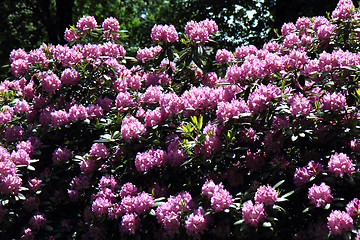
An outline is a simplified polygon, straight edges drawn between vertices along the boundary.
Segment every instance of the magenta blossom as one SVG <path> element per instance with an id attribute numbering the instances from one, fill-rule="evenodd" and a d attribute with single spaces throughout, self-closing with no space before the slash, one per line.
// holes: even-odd
<path id="1" fill-rule="evenodd" d="M 343 153 L 336 153 L 331 156 L 329 161 L 328 163 L 328 167 L 329 171 L 335 175 L 336 177 L 341 176 L 343 176 L 344 173 L 346 173 L 350 175 L 355 169 L 351 159 L 345 154 Z"/>
<path id="2" fill-rule="evenodd" d="M 325 206 L 326 204 L 331 202 L 333 198 L 330 187 L 323 182 L 319 185 L 319 186 L 315 184 L 310 188 L 309 187 L 308 196 L 309 200 L 310 198 L 310 203 L 316 206 L 316 207 Z"/>
<path id="3" fill-rule="evenodd" d="M 328 221 L 327 225 L 329 229 L 333 235 L 341 235 L 343 231 L 347 231 L 353 228 L 353 220 L 349 214 L 343 211 L 336 210 L 332 210 L 332 211 L 327 219 Z"/>
<path id="4" fill-rule="evenodd" d="M 244 222 L 251 225 L 256 227 L 260 223 L 264 221 L 266 217 L 266 215 L 265 208 L 263 203 L 255 203 L 255 206 L 251 200 L 250 200 L 245 203 L 244 204 L 242 208 L 242 214 Z"/>
<path id="5" fill-rule="evenodd" d="M 254 197 L 255 203 L 263 203 L 266 205 L 264 206 L 272 205 L 276 202 L 278 197 L 278 193 L 275 189 L 268 185 L 267 186 L 263 185 L 258 188 L 255 194 L 255 199 Z"/>

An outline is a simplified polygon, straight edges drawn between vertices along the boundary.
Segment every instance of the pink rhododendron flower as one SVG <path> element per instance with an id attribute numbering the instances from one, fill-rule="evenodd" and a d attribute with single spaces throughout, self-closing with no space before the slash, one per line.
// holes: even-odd
<path id="1" fill-rule="evenodd" d="M 226 62 L 230 62 L 234 60 L 235 58 L 234 54 L 231 52 L 225 49 L 218 49 L 216 53 L 216 56 L 215 57 L 217 62 L 219 63 Z"/>
<path id="2" fill-rule="evenodd" d="M 36 215 L 35 215 L 30 219 L 29 224 L 33 229 L 39 229 L 44 226 L 46 222 L 46 217 L 45 219 L 44 214 L 38 214 Z"/>
<path id="3" fill-rule="evenodd" d="M 346 105 L 346 98 L 343 94 L 335 92 L 331 93 L 327 92 L 321 99 L 322 107 L 324 110 L 341 110 L 345 109 Z"/>
<path id="4" fill-rule="evenodd" d="M 333 34 L 334 36 L 334 31 L 335 27 L 334 25 L 321 25 L 317 30 L 316 34 L 319 39 L 325 39 L 330 38 Z"/>
<path id="5" fill-rule="evenodd" d="M 189 35 L 192 42 L 197 42 L 202 44 L 203 43 L 209 40 L 209 35 L 218 31 L 218 27 L 216 23 L 212 20 L 210 20 L 206 19 L 206 20 L 199 22 L 191 21 L 186 24 L 185 29 L 185 34 Z"/>
<path id="6" fill-rule="evenodd" d="M 159 206 L 156 210 L 156 217 L 158 221 L 164 228 L 166 232 L 169 236 L 173 236 L 174 234 L 179 232 L 180 221 L 181 219 L 181 214 L 186 211 L 192 208 L 194 204 L 191 195 L 187 192 L 184 191 L 179 193 L 175 196 L 170 196 L 165 204 Z"/>
<path id="7" fill-rule="evenodd" d="M 83 120 L 87 118 L 88 116 L 87 110 L 86 107 L 80 104 L 74 104 L 73 107 L 72 105 L 68 111 L 67 117 L 68 115 L 68 120 L 69 122 L 76 121 L 80 119 Z"/>
<path id="8" fill-rule="evenodd" d="M 217 212 L 226 209 L 228 209 L 231 204 L 233 204 L 233 199 L 230 193 L 226 190 L 222 188 L 219 188 L 215 190 L 210 200 L 212 209 Z"/>
<path id="9" fill-rule="evenodd" d="M 129 182 L 125 184 L 121 187 L 120 194 L 121 197 L 130 196 L 134 196 L 136 193 L 138 189 L 136 189 L 138 188 L 131 183 Z"/>
<path id="10" fill-rule="evenodd" d="M 110 208 L 111 203 L 109 199 L 103 197 L 99 197 L 95 199 L 95 200 L 92 204 L 92 210 L 96 217 L 99 217 L 107 213 L 108 211 L 109 206 Z"/>
<path id="11" fill-rule="evenodd" d="M 41 66 L 47 66 L 47 60 L 48 60 L 44 51 L 42 48 L 37 48 L 39 49 L 32 50 L 29 52 L 28 59 L 29 63 L 41 63 Z"/>
<path id="12" fill-rule="evenodd" d="M 308 196 L 309 200 L 310 198 L 310 203 L 316 206 L 316 207 L 325 206 L 326 204 L 331 202 L 333 198 L 330 187 L 323 182 L 319 185 L 319 186 L 315 184 L 310 188 L 309 187 Z"/>
<path id="13" fill-rule="evenodd" d="M 205 215 L 205 210 L 201 207 L 199 207 L 199 208 L 189 215 L 188 219 L 185 222 L 185 226 L 187 233 L 191 236 L 196 237 L 200 237 L 200 236 L 208 227 L 209 216 L 207 215 Z"/>
<path id="14" fill-rule="evenodd" d="M 83 16 L 83 17 L 79 19 L 76 25 L 76 27 L 80 30 L 85 31 L 90 30 L 96 27 L 97 27 L 97 22 L 93 16 Z"/>
<path id="15" fill-rule="evenodd" d="M 148 210 L 154 205 L 154 201 L 153 197 L 149 194 L 145 192 L 141 192 L 135 197 L 134 202 L 135 207 L 134 211 L 139 214 L 143 214 Z"/>
<path id="16" fill-rule="evenodd" d="M 203 81 L 204 81 L 204 85 L 205 85 L 212 88 L 215 87 L 218 81 L 218 77 L 216 73 L 214 72 L 209 72 L 205 74 Z"/>
<path id="17" fill-rule="evenodd" d="M 302 17 L 298 18 L 295 25 L 298 31 L 299 30 L 303 30 L 309 28 L 311 28 L 313 23 L 312 22 L 310 18 L 306 17 Z"/>
<path id="18" fill-rule="evenodd" d="M 178 41 L 178 35 L 176 30 L 174 26 L 172 25 L 154 25 L 151 31 L 151 38 L 153 42 L 161 41 L 166 42 L 174 42 Z"/>
<path id="19" fill-rule="evenodd" d="M 154 47 L 147 48 L 141 49 L 140 48 L 137 52 L 137 54 L 136 58 L 144 63 L 148 60 L 154 57 L 162 51 L 162 47 L 160 46 L 156 46 Z"/>
<path id="20" fill-rule="evenodd" d="M 221 210 L 229 208 L 230 205 L 233 204 L 233 200 L 231 195 L 228 191 L 224 189 L 224 187 L 221 183 L 216 185 L 213 181 L 214 180 L 206 180 L 202 188 L 202 195 L 206 195 L 210 200 L 211 204 L 211 207 L 216 211 L 221 211 Z"/>
<path id="21" fill-rule="evenodd" d="M 336 153 L 332 155 L 331 155 L 330 159 L 328 163 L 328 167 L 329 171 L 335 175 L 336 177 L 341 176 L 343 176 L 344 173 L 346 173 L 350 175 L 355 169 L 351 159 L 345 154 L 343 153 Z"/>
<path id="22" fill-rule="evenodd" d="M 129 234 L 135 234 L 136 230 L 137 230 L 140 228 L 141 224 L 141 220 L 136 213 L 126 213 L 122 218 L 121 224 L 120 227 L 120 231 Z"/>
<path id="23" fill-rule="evenodd" d="M 68 42 L 70 42 L 78 38 L 79 38 L 79 37 L 74 30 L 70 28 L 66 28 L 65 32 L 64 33 L 64 39 Z"/>
<path id="24" fill-rule="evenodd" d="M 17 60 L 19 59 L 28 60 L 28 55 L 26 51 L 24 49 L 20 48 L 16 50 L 15 49 L 11 51 L 9 58 L 10 62 L 12 63 Z"/>
<path id="25" fill-rule="evenodd" d="M 332 210 L 330 214 L 327 218 L 328 222 L 327 225 L 329 229 L 333 235 L 340 235 L 344 232 L 342 231 L 347 231 L 353 228 L 353 220 L 349 214 L 343 211 L 336 210 Z"/>
<path id="26" fill-rule="evenodd" d="M 266 205 L 264 206 L 272 205 L 276 202 L 278 197 L 278 193 L 275 189 L 268 185 L 267 186 L 263 185 L 258 188 L 255 194 L 254 201 L 255 199 L 255 203 L 263 203 Z"/>
<path id="27" fill-rule="evenodd" d="M 260 85 L 255 88 L 254 92 L 253 92 L 249 95 L 248 102 L 249 110 L 253 112 L 255 114 L 263 111 L 264 110 L 270 105 L 270 101 L 276 97 L 281 93 L 281 91 L 277 86 L 270 84 L 266 85 Z"/>
<path id="28" fill-rule="evenodd" d="M 124 108 L 132 106 L 135 102 L 133 97 L 129 92 L 125 91 L 126 92 L 119 92 L 115 100 L 115 104 L 121 111 Z"/>
<path id="29" fill-rule="evenodd" d="M 217 107 L 217 111 L 216 112 L 217 118 L 220 122 L 224 122 L 229 120 L 233 117 L 239 116 L 242 113 L 250 112 L 247 103 L 242 99 L 234 99 L 230 102 L 219 102 Z"/>
<path id="30" fill-rule="evenodd" d="M 309 100 L 300 93 L 293 96 L 288 99 L 291 103 L 290 108 L 291 115 L 295 116 L 299 114 L 299 115 L 303 115 L 305 116 L 309 114 L 312 109 L 312 107 Z"/>
<path id="31" fill-rule="evenodd" d="M 25 74 L 25 73 L 29 66 L 28 65 L 28 61 L 23 59 L 18 59 L 11 63 L 11 68 L 13 75 L 15 75 L 16 76 Z"/>
<path id="32" fill-rule="evenodd" d="M 166 152 L 160 149 L 154 150 L 156 149 L 152 149 L 148 151 L 143 153 L 137 153 L 135 160 L 135 165 L 137 170 L 143 172 L 148 170 L 154 166 L 158 166 L 159 167 L 163 165 L 167 162 Z"/>
<path id="33" fill-rule="evenodd" d="M 283 46 L 284 46 L 288 48 L 297 47 L 300 43 L 301 41 L 298 34 L 293 32 L 292 32 L 288 34 L 283 41 Z"/>
<path id="34" fill-rule="evenodd" d="M 131 139 L 136 138 L 142 133 L 146 132 L 145 126 L 137 119 L 135 117 L 128 115 L 126 116 L 125 116 L 122 122 L 121 128 L 121 132 L 122 138 L 127 139 Z"/>
<path id="35" fill-rule="evenodd" d="M 107 42 L 102 45 L 102 55 L 112 57 L 117 59 L 121 59 L 125 57 L 126 53 L 126 51 L 124 47 L 122 45 L 110 42 Z"/>
<path id="36" fill-rule="evenodd" d="M 120 29 L 120 27 L 119 23 L 117 19 L 113 17 L 108 17 L 110 18 L 107 18 L 103 21 L 102 26 L 105 30 L 107 30 L 116 31 Z"/>
<path id="37" fill-rule="evenodd" d="M 18 165 L 29 165 L 30 157 L 28 153 L 25 150 L 21 149 L 20 150 L 14 151 L 12 152 L 10 157 L 13 162 Z"/>
<path id="38" fill-rule="evenodd" d="M 164 117 L 163 111 L 161 108 L 157 108 L 153 110 L 149 109 L 144 113 L 144 117 L 145 125 L 148 127 L 152 127 L 156 125 L 160 124 Z"/>
<path id="39" fill-rule="evenodd" d="M 107 175 L 103 176 L 100 180 L 98 185 L 99 189 L 103 189 L 110 188 L 112 192 L 113 191 L 117 188 L 118 185 L 116 180 L 115 179 L 113 175 Z"/>
<path id="40" fill-rule="evenodd" d="M 108 148 L 104 145 L 106 144 L 100 143 L 94 143 L 91 148 L 89 152 L 90 155 L 96 157 L 105 158 L 108 154 Z"/>
<path id="41" fill-rule="evenodd" d="M 51 94 L 52 94 L 61 87 L 62 83 L 58 76 L 56 74 L 52 73 L 43 72 L 45 73 L 42 74 L 42 85 L 43 89 Z"/>
<path id="42" fill-rule="evenodd" d="M 353 0 L 340 0 L 337 5 L 334 11 L 332 12 L 331 17 L 333 19 L 337 19 L 337 18 L 341 19 L 350 18 L 352 15 L 353 17 L 355 7 L 352 1 Z"/>
<path id="43" fill-rule="evenodd" d="M 42 185 L 42 180 L 37 178 L 32 178 L 34 179 L 30 179 L 28 182 L 29 190 L 34 193 L 39 190 L 40 190 L 40 189 Z"/>
<path id="44" fill-rule="evenodd" d="M 346 206 L 346 212 L 351 216 L 355 216 L 360 215 L 360 200 L 356 198 L 353 199 L 353 200 L 349 202 Z"/>
<path id="45" fill-rule="evenodd" d="M 245 223 L 249 224 L 256 227 L 262 222 L 265 220 L 266 216 L 265 208 L 263 203 L 255 203 L 255 206 L 251 200 L 250 200 L 246 202 L 245 202 L 242 208 L 242 217 Z"/>
<path id="46" fill-rule="evenodd" d="M 25 113 L 29 111 L 30 109 L 30 107 L 27 101 L 25 100 L 17 100 L 15 104 L 13 109 L 14 111 L 14 113 Z"/>
<path id="47" fill-rule="evenodd" d="M 285 36 L 289 34 L 291 32 L 295 31 L 296 29 L 296 27 L 294 23 L 285 23 L 282 25 L 281 32 L 283 36 Z"/>

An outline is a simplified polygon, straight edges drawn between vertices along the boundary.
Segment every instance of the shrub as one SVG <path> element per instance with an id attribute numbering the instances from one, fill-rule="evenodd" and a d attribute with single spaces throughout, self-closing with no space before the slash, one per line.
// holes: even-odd
<path id="1" fill-rule="evenodd" d="M 360 101 L 359 12 L 350 1 L 340 0 L 330 19 L 323 17 L 299 18 L 297 22 L 284 24 L 281 30 L 282 35 L 258 49 L 254 46 L 239 46 L 234 52 L 217 48 L 212 38 L 218 31 L 216 23 L 207 19 L 200 22 L 189 21 L 182 35 L 171 25 L 155 25 L 150 35 L 156 46 L 138 50 L 136 58 L 128 56 L 121 43 L 123 35 L 116 18 L 107 18 L 100 27 L 92 16 L 85 16 L 73 27 L 66 30 L 65 35 L 68 45 L 44 44 L 28 53 L 21 48 L 10 53 L 11 70 L 14 76 L 1 82 L 0 141 L 0 236 L 5 239 L 206 239 L 312 239 L 335 238 L 359 239 L 359 205 L 356 197 L 359 192 L 359 111 Z"/>

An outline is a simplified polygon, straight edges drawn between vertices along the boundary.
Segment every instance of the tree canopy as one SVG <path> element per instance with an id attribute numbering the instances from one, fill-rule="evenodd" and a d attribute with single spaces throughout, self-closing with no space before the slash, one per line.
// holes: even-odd
<path id="1" fill-rule="evenodd" d="M 283 22 L 293 22 L 300 16 L 307 16 L 324 15 L 336 6 L 337 0 L 316 0 L 312 1 L 298 0 L 289 2 L 284 0 L 226 0 L 222 1 L 212 0 L 206 1 L 194 0 L 109 0 L 100 2 L 85 0 L 23 0 L 19 1 L 3 0 L 0 4 L 0 23 L 2 27 L 0 31 L 0 65 L 7 64 L 10 50 L 21 48 L 27 50 L 37 47 L 43 42 L 55 44 L 64 43 L 64 32 L 67 26 L 76 24 L 77 20 L 84 15 L 93 15 L 99 22 L 109 16 L 113 16 L 119 20 L 121 29 L 128 30 L 128 38 L 125 47 L 130 51 L 135 52 L 139 46 L 150 45 L 149 34 L 154 24 L 173 24 L 181 32 L 186 23 L 191 20 L 200 21 L 208 18 L 216 21 L 221 30 L 218 40 L 221 45 L 233 50 L 238 46 L 245 43 L 260 46 L 270 39 L 276 37 L 273 29 L 280 29 Z"/>

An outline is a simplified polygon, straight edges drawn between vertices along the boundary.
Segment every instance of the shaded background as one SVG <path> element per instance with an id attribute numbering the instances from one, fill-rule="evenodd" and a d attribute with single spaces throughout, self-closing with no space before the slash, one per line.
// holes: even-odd
<path id="1" fill-rule="evenodd" d="M 237 46 L 244 44 L 252 44 L 260 48 L 263 43 L 275 37 L 274 29 L 280 29 L 284 22 L 295 22 L 298 17 L 305 16 L 325 16 L 335 9 L 338 0 L 251 0 L 208 0 L 204 1 L 198 0 L 108 0 L 99 1 L 81 0 L 0 0 L 0 67 L 8 63 L 8 57 L 12 49 L 22 48 L 27 51 L 39 47 L 42 43 L 65 44 L 63 37 L 65 29 L 71 25 L 76 25 L 77 20 L 84 15 L 93 15 L 100 25 L 105 18 L 112 16 L 119 20 L 121 28 L 129 31 L 128 37 L 124 43 L 125 47 L 129 54 L 134 54 L 139 47 L 144 47 L 151 44 L 150 33 L 154 24 L 173 24 L 178 31 L 182 31 L 189 20 L 201 21 L 207 18 L 215 20 L 219 27 L 220 32 L 219 47 L 234 51 Z M 1 68 L 0 75 L 0 82 L 5 78 L 5 68 Z"/>

